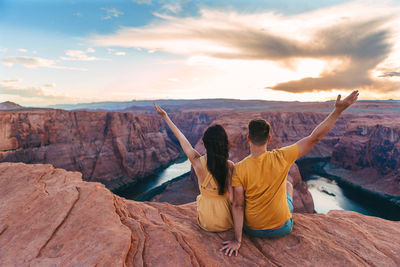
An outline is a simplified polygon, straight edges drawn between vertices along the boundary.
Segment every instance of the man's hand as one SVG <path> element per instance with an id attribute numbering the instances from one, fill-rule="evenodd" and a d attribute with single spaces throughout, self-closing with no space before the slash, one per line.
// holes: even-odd
<path id="1" fill-rule="evenodd" d="M 236 257 L 238 255 L 238 251 L 241 245 L 241 243 L 235 240 L 236 241 L 225 241 L 221 244 L 223 244 L 223 247 L 219 250 L 223 252 L 225 251 L 225 255 L 232 256 L 232 255 L 234 252 Z"/>
<path id="2" fill-rule="evenodd" d="M 167 117 L 167 113 L 160 107 L 154 102 L 154 106 L 157 113 L 164 118 Z"/>
<path id="3" fill-rule="evenodd" d="M 359 94 L 358 90 L 356 90 L 352 92 L 352 93 L 342 100 L 341 99 L 341 95 L 338 95 L 335 105 L 335 108 L 342 112 L 343 111 L 351 105 L 356 102 L 357 99 Z"/>

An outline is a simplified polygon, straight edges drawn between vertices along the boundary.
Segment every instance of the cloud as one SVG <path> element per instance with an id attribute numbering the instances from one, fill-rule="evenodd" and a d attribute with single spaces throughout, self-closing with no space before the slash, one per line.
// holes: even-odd
<path id="1" fill-rule="evenodd" d="M 0 47 L 0 53 L 4 53 L 8 51 L 8 48 L 2 47 Z"/>
<path id="2" fill-rule="evenodd" d="M 93 53 L 96 51 L 92 48 L 88 48 L 87 51 L 79 50 L 67 50 L 65 53 L 67 57 L 61 56 L 60 59 L 68 61 L 90 61 L 105 60 L 105 59 L 92 56 L 88 56 L 87 53 Z"/>
<path id="3" fill-rule="evenodd" d="M 103 19 L 107 20 L 112 18 L 115 17 L 115 18 L 119 17 L 119 16 L 124 14 L 123 12 L 118 10 L 115 8 L 101 8 L 101 9 L 106 11 L 106 15 L 102 16 L 102 20 Z"/>
<path id="4" fill-rule="evenodd" d="M 26 49 L 21 48 L 17 49 L 18 52 L 25 53 L 29 51 Z"/>
<path id="5" fill-rule="evenodd" d="M 117 51 L 116 49 L 108 48 L 107 49 L 108 54 L 111 54 L 119 56 L 125 56 L 126 54 L 126 52 L 122 51 Z"/>
<path id="6" fill-rule="evenodd" d="M 181 11 L 182 9 L 181 5 L 178 3 L 171 3 L 169 4 L 164 4 L 162 7 L 162 9 L 168 11 L 172 13 L 177 13 Z"/>
<path id="7" fill-rule="evenodd" d="M 302 77 L 297 80 L 289 80 L 275 84 L 267 85 L 269 89 L 291 92 L 306 92 L 363 87 L 373 90 L 382 90 L 377 87 L 383 85 L 370 73 L 394 53 L 394 43 L 399 42 L 398 17 L 399 7 L 386 5 L 367 6 L 358 2 L 354 2 L 301 14 L 288 16 L 271 12 L 254 14 L 243 14 L 232 12 L 201 10 L 199 17 L 176 17 L 163 14 L 155 14 L 162 20 L 142 27 L 123 27 L 113 34 L 94 36 L 94 43 L 103 46 L 113 46 L 143 48 L 149 51 L 163 51 L 190 57 L 203 56 L 225 60 L 270 61 L 280 65 L 284 68 L 296 71 L 302 60 L 315 59 L 325 63 L 319 75 L 311 77 Z M 384 90 L 396 90 L 397 84 L 385 83 Z"/>
<path id="8" fill-rule="evenodd" d="M 152 0 L 132 0 L 132 2 L 139 4 L 144 4 L 151 5 L 152 4 Z"/>
<path id="9" fill-rule="evenodd" d="M 72 14 L 77 17 L 82 17 L 82 13 L 80 12 L 76 12 Z"/>
<path id="10" fill-rule="evenodd" d="M 52 92 L 47 92 L 40 87 L 36 86 L 19 86 L 11 85 L 6 83 L 0 82 L 0 94 L 2 95 L 6 95 L 19 96 L 25 98 L 39 98 L 45 100 L 55 100 L 60 101 L 71 100 L 71 98 L 67 96 L 63 95 L 58 95 L 50 93 Z"/>
<path id="11" fill-rule="evenodd" d="M 0 81 L 1 84 L 1 82 L 4 83 L 18 83 L 22 80 L 18 79 L 7 79 L 9 80 L 4 80 Z"/>
<path id="12" fill-rule="evenodd" d="M 181 81 L 177 78 L 168 78 L 167 80 L 171 82 L 179 82 Z"/>
<path id="13" fill-rule="evenodd" d="M 6 66 L 10 67 L 14 65 L 21 65 L 28 68 L 34 68 L 41 67 L 57 69 L 76 70 L 81 71 L 85 71 L 88 69 L 63 66 L 55 65 L 55 61 L 43 58 L 35 57 L 22 56 L 20 57 L 13 57 L 9 56 L 7 57 L 3 57 L 2 59 L 2 63 Z"/>
<path id="14" fill-rule="evenodd" d="M 391 72 L 386 72 L 379 76 L 380 77 L 400 77 L 400 72 L 398 71 L 393 71 Z"/>
<path id="15" fill-rule="evenodd" d="M 45 86 L 44 87 L 52 88 L 56 87 L 56 84 L 54 83 L 47 83 L 43 85 Z"/>

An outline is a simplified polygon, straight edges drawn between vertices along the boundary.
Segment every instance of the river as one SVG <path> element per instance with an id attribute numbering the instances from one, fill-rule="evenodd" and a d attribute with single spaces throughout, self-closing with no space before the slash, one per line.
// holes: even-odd
<path id="1" fill-rule="evenodd" d="M 388 206 L 386 201 L 372 198 L 364 193 L 344 186 L 340 186 L 334 181 L 328 178 L 318 175 L 308 173 L 306 178 L 309 190 L 313 198 L 316 213 L 327 213 L 331 210 L 346 210 L 355 211 L 367 215 L 379 217 L 392 220 L 400 220 L 400 213 L 396 214 L 399 208 L 396 206 Z M 115 193 L 125 198 L 140 201 L 148 201 L 156 195 L 162 193 L 168 184 L 188 176 L 190 172 L 191 166 L 189 159 L 185 159 L 183 162 L 175 163 L 158 173 L 147 178 L 142 181 L 114 192 Z M 298 164 L 301 169 L 306 165 L 302 164 Z"/>
<path id="2" fill-rule="evenodd" d="M 313 198 L 314 202 L 315 211 L 318 213 L 322 213 L 326 214 L 331 210 L 346 210 L 355 211 L 367 215 L 380 217 L 384 216 L 383 212 L 378 209 L 368 206 L 363 205 L 358 202 L 348 198 L 346 192 L 341 188 L 340 188 L 336 182 L 327 178 L 317 175 L 312 175 L 310 180 L 307 181 L 308 188 Z"/>
<path id="3" fill-rule="evenodd" d="M 149 200 L 157 193 L 161 193 L 165 188 L 167 184 L 180 179 L 189 174 L 191 169 L 191 165 L 190 161 L 186 158 L 183 162 L 177 162 L 172 164 L 163 170 L 151 176 L 147 177 L 141 181 L 137 183 L 130 186 L 122 188 L 124 189 L 113 191 L 118 195 L 129 199 L 141 201 L 145 201 Z"/>

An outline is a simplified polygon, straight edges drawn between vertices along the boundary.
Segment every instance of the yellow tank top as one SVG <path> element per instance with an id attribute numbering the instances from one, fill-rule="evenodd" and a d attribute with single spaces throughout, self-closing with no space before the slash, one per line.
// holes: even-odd
<path id="1" fill-rule="evenodd" d="M 225 231 L 233 227 L 233 224 L 231 210 L 231 205 L 229 199 L 229 194 L 227 189 L 224 195 L 218 195 L 218 187 L 211 173 L 208 171 L 205 157 L 203 155 L 200 159 L 203 167 L 205 169 L 207 174 L 202 184 L 199 183 L 200 195 L 197 196 L 197 205 L 198 223 L 200 227 L 207 231 L 212 232 L 218 232 Z"/>

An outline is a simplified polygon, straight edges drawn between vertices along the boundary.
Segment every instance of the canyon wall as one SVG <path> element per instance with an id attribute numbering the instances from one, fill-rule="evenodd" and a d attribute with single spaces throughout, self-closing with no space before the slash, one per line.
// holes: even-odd
<path id="1" fill-rule="evenodd" d="M 234 235 L 233 230 L 220 233 L 212 233 L 204 231 L 197 225 L 196 208 L 195 203 L 178 206 L 162 203 L 137 202 L 121 198 L 111 193 L 103 184 L 91 182 L 83 182 L 80 173 L 56 169 L 50 165 L 28 165 L 21 163 L 0 163 L 0 266 L 178 266 L 385 266 L 400 266 L 400 223 L 347 211 L 333 211 L 327 214 L 294 214 L 294 227 L 292 232 L 284 237 L 272 239 L 253 238 L 244 234 L 238 257 L 228 257 L 219 251 L 223 240 L 232 239 Z"/>
<path id="2" fill-rule="evenodd" d="M 49 163 L 57 167 L 81 172 L 85 180 L 103 182 L 108 188 L 113 189 L 125 184 L 134 182 L 138 178 L 148 176 L 161 167 L 165 167 L 180 156 L 181 149 L 168 137 L 163 120 L 156 116 L 143 114 L 139 116 L 129 113 L 109 112 L 70 111 L 47 109 L 34 109 L 18 111 L 0 111 L 0 161 L 34 163 Z"/>
<path id="3" fill-rule="evenodd" d="M 360 119 L 349 122 L 347 129 L 334 149 L 332 154 L 331 163 L 344 169 L 326 168 L 328 172 L 339 176 L 353 184 L 358 185 L 368 190 L 397 197 L 397 201 L 400 206 L 400 121 L 396 118 L 380 118 L 378 119 Z"/>
<path id="4" fill-rule="evenodd" d="M 216 112 L 209 112 L 187 111 L 189 112 L 171 113 L 170 116 L 171 120 L 173 121 L 186 137 L 192 145 L 195 145 L 202 137 L 205 130 L 212 122 L 216 120 L 218 113 Z M 168 132 L 170 137 L 177 141 L 175 137 L 168 127 Z"/>

